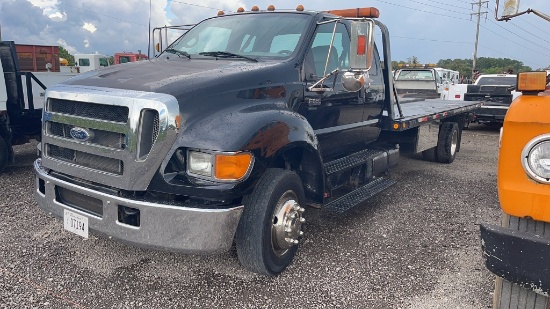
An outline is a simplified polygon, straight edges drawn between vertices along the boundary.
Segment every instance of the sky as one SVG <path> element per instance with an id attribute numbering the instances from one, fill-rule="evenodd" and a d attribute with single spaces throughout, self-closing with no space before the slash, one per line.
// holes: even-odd
<path id="1" fill-rule="evenodd" d="M 215 16 L 220 9 L 228 13 L 233 12 L 242 7 L 248 10 L 255 5 L 265 10 L 271 3 L 278 9 L 293 9 L 300 3 L 308 10 L 324 10 L 373 6 L 380 10 L 380 19 L 389 29 L 391 41 L 392 60 L 400 61 L 415 56 L 422 63 L 436 63 L 441 59 L 473 59 L 476 31 L 476 19 L 477 5 L 472 5 L 473 0 L 371 0 L 367 1 L 349 0 L 301 0 L 297 1 L 281 0 L 124 0 L 0 0 L 0 23 L 2 40 L 12 40 L 20 44 L 61 45 L 71 53 L 98 53 L 111 56 L 116 52 L 136 52 L 140 50 L 147 55 L 150 28 L 168 25 L 194 24 L 205 18 Z M 526 14 L 506 22 L 495 21 L 495 0 L 491 0 L 482 6 L 481 12 L 488 12 L 481 17 L 477 57 L 509 58 L 520 61 L 534 69 L 550 67 L 550 22 L 531 14 Z M 520 12 L 530 8 L 550 15 L 550 0 L 520 0 Z M 177 37 L 176 32 L 170 32 L 170 40 Z M 500 0 L 502 5 L 506 0 Z"/>

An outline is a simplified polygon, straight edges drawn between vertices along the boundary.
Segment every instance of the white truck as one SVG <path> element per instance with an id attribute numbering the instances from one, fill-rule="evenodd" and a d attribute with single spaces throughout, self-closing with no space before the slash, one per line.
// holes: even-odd
<path id="1" fill-rule="evenodd" d="M 396 70 L 394 74 L 396 89 L 399 96 L 405 98 L 411 98 L 409 97 L 430 99 L 435 98 L 441 98 L 443 92 L 447 90 L 451 84 L 458 82 L 460 72 L 442 68 L 437 68 L 432 65 L 423 65 L 421 66 L 406 67 Z"/>
<path id="2" fill-rule="evenodd" d="M 99 69 L 103 67 L 106 67 L 110 65 L 109 61 L 108 56 L 100 54 L 75 54 L 75 64 L 79 70 L 80 73 L 83 73 Z"/>

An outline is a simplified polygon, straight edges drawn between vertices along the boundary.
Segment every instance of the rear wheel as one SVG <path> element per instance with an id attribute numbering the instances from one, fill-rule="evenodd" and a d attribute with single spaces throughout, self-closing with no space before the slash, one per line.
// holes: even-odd
<path id="1" fill-rule="evenodd" d="M 437 160 L 442 163 L 451 163 L 454 161 L 458 148 L 459 138 L 458 136 L 459 132 L 457 123 L 451 122 L 446 122 L 441 124 L 441 127 L 439 133 L 437 148 Z"/>
<path id="2" fill-rule="evenodd" d="M 243 200 L 244 208 L 236 234 L 236 244 L 238 257 L 241 264 L 250 271 L 266 275 L 275 275 L 283 271 L 292 261 L 298 247 L 299 239 L 303 234 L 301 230 L 302 225 L 305 221 L 303 214 L 305 210 L 302 206 L 305 200 L 302 183 L 297 174 L 291 171 L 280 169 L 267 169 L 250 196 L 246 196 Z"/>

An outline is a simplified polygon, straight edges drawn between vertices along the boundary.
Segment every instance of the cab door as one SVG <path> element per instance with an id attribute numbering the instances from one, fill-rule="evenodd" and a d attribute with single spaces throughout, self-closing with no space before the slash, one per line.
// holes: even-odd
<path id="1" fill-rule="evenodd" d="M 308 119 L 316 134 L 321 147 L 321 151 L 324 158 L 333 157 L 347 152 L 361 141 L 362 126 L 364 106 L 363 102 L 359 99 L 359 92 L 349 92 L 344 89 L 340 80 L 341 73 L 349 68 L 349 60 L 350 38 L 349 33 L 345 25 L 337 21 L 331 21 L 318 25 L 312 42 L 305 56 L 302 71 L 306 89 L 305 90 L 304 102 L 300 105 L 299 112 Z M 325 88 L 327 91 L 313 91 L 308 89 L 335 69 L 340 70 L 340 74 L 330 76 L 323 82 L 316 86 L 316 88 Z"/>

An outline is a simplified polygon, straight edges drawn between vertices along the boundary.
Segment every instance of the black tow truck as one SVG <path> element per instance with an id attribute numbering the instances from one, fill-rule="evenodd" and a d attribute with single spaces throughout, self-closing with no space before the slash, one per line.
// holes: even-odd
<path id="1" fill-rule="evenodd" d="M 464 96 L 464 101 L 483 101 L 484 103 L 482 107 L 474 111 L 474 115 L 473 122 L 485 124 L 496 124 L 501 125 L 508 110 L 514 98 L 515 88 L 516 87 L 517 75 L 513 74 L 483 74 L 478 77 L 474 84 L 467 85 L 467 90 Z"/>
<path id="2" fill-rule="evenodd" d="M 156 59 L 114 66 L 73 79 L 48 89 L 43 117 L 42 157 L 36 161 L 36 197 L 40 209 L 63 218 L 64 228 L 84 237 L 92 230 L 138 246 L 190 253 L 215 253 L 229 250 L 235 242 L 238 258 L 244 267 L 259 274 L 273 275 L 281 272 L 291 263 L 303 234 L 304 214 L 307 206 L 342 213 L 395 183 L 388 173 L 398 162 L 400 153 L 423 153 L 426 158 L 450 164 L 459 150 L 463 123 L 468 112 L 481 105 L 475 102 L 428 100 L 400 105 L 397 101 L 391 73 L 390 41 L 387 27 L 378 20 L 379 10 L 372 8 L 320 11 L 306 11 L 299 5 L 295 11 L 254 8 L 207 19 L 199 23 L 166 48 Z M 378 28 L 382 36 L 382 58 L 373 40 Z"/>

